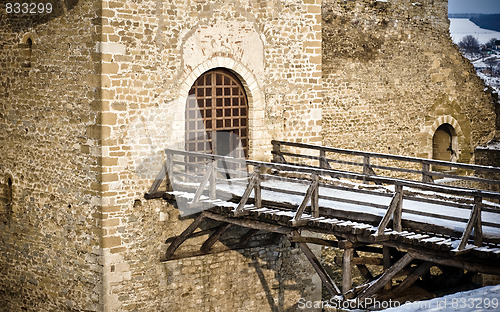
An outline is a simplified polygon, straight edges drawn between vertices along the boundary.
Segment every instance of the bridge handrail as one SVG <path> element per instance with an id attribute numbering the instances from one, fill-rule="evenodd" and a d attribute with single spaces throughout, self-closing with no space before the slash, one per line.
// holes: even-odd
<path id="1" fill-rule="evenodd" d="M 276 140 L 272 140 L 271 143 L 274 147 L 277 144 L 282 145 L 305 148 L 316 150 L 323 150 L 327 152 L 339 153 L 349 155 L 374 157 L 411 162 L 442 166 L 452 167 L 471 170 L 487 171 L 489 172 L 500 173 L 500 167 L 478 165 L 474 164 L 468 164 L 423 158 L 409 156 L 405 156 L 381 153 L 360 151 L 329 147 L 322 146 L 305 143 L 299 143 Z"/>
<path id="2" fill-rule="evenodd" d="M 389 177 L 382 177 L 334 169 L 319 168 L 315 167 L 298 165 L 293 165 L 278 163 L 272 163 L 253 160 L 244 160 L 231 157 L 211 154 L 192 152 L 170 149 L 164 149 L 166 154 L 173 154 L 203 158 L 213 160 L 223 160 L 229 163 L 240 163 L 245 162 L 246 165 L 265 167 L 273 169 L 287 171 L 321 175 L 326 176 L 334 176 L 363 181 L 368 181 L 378 183 L 383 183 L 391 185 L 396 185 L 448 194 L 475 197 L 494 199 L 500 199 L 500 193 L 492 191 L 470 189 L 453 186 L 448 186 L 433 184 L 422 182 Z"/>
<path id="3" fill-rule="evenodd" d="M 471 213 L 458 245 L 453 251 L 460 253 L 466 251 L 470 236 L 474 229 L 474 245 L 481 246 L 484 238 L 483 233 L 483 224 L 481 214 L 484 205 L 483 198 L 500 199 L 500 193 L 489 191 L 460 188 L 451 186 L 446 186 L 395 178 L 374 176 L 369 174 L 308 166 L 283 164 L 243 159 L 237 159 L 232 157 L 201 153 L 183 151 L 170 149 L 165 149 L 166 161 L 145 198 L 157 198 L 157 194 L 165 194 L 175 182 L 170 175 L 173 171 L 174 155 L 188 156 L 202 158 L 209 160 L 205 167 L 208 169 L 204 174 L 192 200 L 189 204 L 195 206 L 201 203 L 199 201 L 207 185 L 209 192 L 209 200 L 217 200 L 217 171 L 218 161 L 241 164 L 253 166 L 253 172 L 248 178 L 248 183 L 238 205 L 232 212 L 234 217 L 246 214 L 245 207 L 251 193 L 254 193 L 254 206 L 262 209 L 261 180 L 261 168 L 267 168 L 289 172 L 297 172 L 303 174 L 310 174 L 310 184 L 301 203 L 295 212 L 292 221 L 294 227 L 309 222 L 301 217 L 310 201 L 311 216 L 315 218 L 320 217 L 319 197 L 320 176 L 340 177 L 357 180 L 369 181 L 381 184 L 394 185 L 394 192 L 390 203 L 382 219 L 377 227 L 377 235 L 383 237 L 391 218 L 393 219 L 393 229 L 398 232 L 402 232 L 402 205 L 404 196 L 403 187 L 424 190 L 439 193 L 473 197 L 473 204 L 471 208 Z M 157 192 L 162 180 L 166 180 L 167 189 L 165 193 Z M 334 196 L 327 199 L 339 200 Z M 228 164 L 222 164 L 226 169 Z M 359 204 L 361 201 L 351 201 Z M 328 197 L 322 196 L 323 199 Z"/>
<path id="4" fill-rule="evenodd" d="M 329 162 L 336 162 L 345 163 L 342 161 L 326 158 L 324 154 L 328 152 L 347 155 L 360 156 L 364 157 L 363 163 L 349 162 L 344 162 L 349 165 L 362 166 L 364 173 L 370 172 L 374 175 L 373 168 L 377 168 L 391 171 L 412 173 L 422 175 L 422 182 L 429 183 L 433 183 L 433 176 L 483 183 L 500 185 L 500 180 L 494 180 L 473 176 L 466 176 L 454 174 L 438 172 L 429 170 L 431 165 L 468 170 L 480 171 L 498 174 L 500 174 L 500 168 L 498 167 L 459 163 L 422 158 L 361 151 L 327 147 L 304 143 L 289 142 L 276 140 L 272 140 L 274 160 L 276 162 L 282 162 L 285 156 L 291 156 L 301 158 L 320 160 L 320 165 Z M 423 165 L 421 170 L 369 164 L 371 158 L 378 158 L 417 163 Z M 303 155 L 284 151 L 281 150 L 281 146 L 288 146 L 320 151 L 320 156 Z"/>

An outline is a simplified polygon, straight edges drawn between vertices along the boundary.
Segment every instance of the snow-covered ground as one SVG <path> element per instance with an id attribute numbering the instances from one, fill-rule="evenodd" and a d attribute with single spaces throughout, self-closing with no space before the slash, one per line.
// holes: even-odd
<path id="1" fill-rule="evenodd" d="M 469 291 L 461 292 L 434 299 L 424 301 L 410 302 L 397 307 L 386 309 L 381 311 L 388 312 L 412 312 L 416 311 L 423 312 L 434 312 L 441 311 L 445 312 L 452 311 L 468 312 L 493 311 L 500 311 L 500 285 L 490 286 Z"/>
<path id="2" fill-rule="evenodd" d="M 500 93 L 500 77 L 492 77 L 489 75 L 477 71 L 477 75 L 485 82 L 485 84 L 489 86 L 495 90 L 495 92 Z"/>
<path id="3" fill-rule="evenodd" d="M 484 44 L 494 37 L 500 40 L 500 32 L 484 29 L 481 28 L 472 22 L 468 19 L 456 18 L 450 18 L 450 31 L 453 42 L 457 44 L 467 35 L 472 35 L 478 40 L 480 44 Z"/>
<path id="4" fill-rule="evenodd" d="M 462 18 L 450 18 L 450 32 L 452 39 L 455 44 L 458 44 L 465 36 L 470 35 L 474 36 L 478 40 L 480 44 L 485 44 L 491 39 L 495 38 L 500 40 L 500 32 L 484 29 L 481 28 L 468 19 Z M 493 88 L 498 93 L 500 93 L 500 77 L 491 77 L 491 75 L 482 73 L 481 70 L 489 66 L 480 59 L 477 58 L 481 55 L 463 55 L 466 57 L 472 62 L 477 71 L 477 75 L 485 82 L 485 84 Z"/>

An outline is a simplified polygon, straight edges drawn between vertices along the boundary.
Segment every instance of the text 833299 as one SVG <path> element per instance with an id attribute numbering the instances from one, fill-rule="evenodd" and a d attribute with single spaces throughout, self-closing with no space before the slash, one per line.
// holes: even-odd
<path id="1" fill-rule="evenodd" d="M 51 3 L 38 3 L 30 2 L 32 3 L 24 2 L 7 2 L 5 5 L 5 12 L 8 14 L 49 14 L 53 11 L 53 7 Z"/>

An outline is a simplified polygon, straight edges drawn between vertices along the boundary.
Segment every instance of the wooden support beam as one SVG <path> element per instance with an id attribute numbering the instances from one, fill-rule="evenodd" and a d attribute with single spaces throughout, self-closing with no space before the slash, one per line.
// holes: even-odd
<path id="1" fill-rule="evenodd" d="M 216 229 L 202 245 L 200 249 L 203 252 L 208 252 L 210 249 L 215 243 L 215 242 L 233 225 L 229 223 L 225 223 Z"/>
<path id="2" fill-rule="evenodd" d="M 374 257 L 362 257 L 356 256 L 357 254 L 355 251 L 355 255 L 351 261 L 353 265 L 361 266 L 370 265 L 383 265 L 383 260 L 382 258 Z M 343 258 L 337 257 L 335 257 L 334 260 L 337 265 L 343 265 Z"/>
<path id="3" fill-rule="evenodd" d="M 276 244 L 276 238 L 272 237 L 271 239 L 265 240 L 252 241 L 245 245 L 239 244 L 232 245 L 228 246 L 221 246 L 212 248 L 208 251 L 204 252 L 200 250 L 181 252 L 174 254 L 168 258 L 164 257 L 159 260 L 162 262 L 169 261 L 188 258 L 192 257 L 208 255 L 209 254 L 215 254 L 229 251 L 234 250 L 239 250 L 248 248 L 252 248 L 270 246 Z"/>
<path id="4" fill-rule="evenodd" d="M 348 248 L 344 249 L 343 253 L 342 268 L 342 294 L 345 295 L 352 287 L 352 261 L 354 253 L 354 249 L 351 247 L 352 248 Z"/>
<path id="5" fill-rule="evenodd" d="M 294 242 L 298 243 L 298 242 L 315 244 L 332 247 L 338 247 L 338 241 L 328 240 L 315 237 L 314 237 L 294 236 L 290 238 L 290 242 Z"/>
<path id="6" fill-rule="evenodd" d="M 391 266 L 392 265 L 391 260 L 391 247 L 385 246 L 383 246 L 383 267 L 384 271 L 387 271 Z M 390 281 L 385 285 L 384 284 L 384 289 L 389 290 L 392 288 L 392 280 L 388 280 Z"/>
<path id="7" fill-rule="evenodd" d="M 479 195 L 474 198 L 474 205 L 472 209 L 470 217 L 467 224 L 464 232 L 460 240 L 460 243 L 456 250 L 461 251 L 465 249 L 467 242 L 472 231 L 474 229 L 475 233 L 474 236 L 474 244 L 481 246 L 483 238 L 482 234 L 481 221 L 481 213 L 482 199 Z"/>
<path id="8" fill-rule="evenodd" d="M 217 226 L 213 227 L 194 232 L 188 237 L 191 238 L 207 235 L 212 233 L 212 232 L 217 230 L 220 226 Z M 165 244 L 169 244 L 173 242 L 178 237 L 176 236 L 172 236 L 174 237 L 170 237 L 165 240 Z"/>
<path id="9" fill-rule="evenodd" d="M 298 243 L 299 248 L 300 248 L 310 262 L 322 281 L 324 285 L 332 296 L 340 295 L 340 291 L 335 283 L 328 274 L 319 261 L 307 245 L 306 243 Z M 295 230 L 294 232 L 294 236 L 299 236 Z"/>
<path id="10" fill-rule="evenodd" d="M 370 284 L 370 286 L 363 290 L 357 297 L 357 299 L 361 300 L 369 297 L 373 295 L 386 285 L 396 274 L 407 266 L 414 258 L 408 252 L 392 266 L 380 276 L 377 280 Z"/>
<path id="11" fill-rule="evenodd" d="M 204 219 L 205 218 L 203 214 L 204 213 L 201 213 L 170 245 L 167 249 L 167 250 L 165 254 L 165 259 L 170 259 L 170 258 L 174 253 L 177 248 L 190 236 L 201 223 Z"/>
<path id="12" fill-rule="evenodd" d="M 366 280 L 370 281 L 373 279 L 373 275 L 372 274 L 366 266 L 365 264 L 359 263 L 360 264 L 356 264 L 356 266 L 357 268 Z M 358 259 L 356 258 L 360 256 L 359 255 L 355 249 L 354 252 L 354 259 Z"/>
<path id="13" fill-rule="evenodd" d="M 207 211 L 204 211 L 203 213 L 205 217 L 214 220 L 234 224 L 243 227 L 256 229 L 271 232 L 283 234 L 287 234 L 291 233 L 294 229 L 286 227 L 258 221 L 243 219 L 231 218 L 227 217 Z"/>
<path id="14" fill-rule="evenodd" d="M 409 253 L 416 259 L 422 260 L 438 264 L 460 268 L 473 272 L 477 272 L 495 275 L 500 275 L 500 267 L 496 262 L 492 262 L 488 265 L 487 261 L 480 263 L 475 263 L 454 258 L 443 257 L 430 253 L 421 251 L 413 250 L 409 250 Z"/>
<path id="15" fill-rule="evenodd" d="M 243 246 L 249 245 L 248 244 L 253 236 L 258 232 L 261 231 L 258 229 L 250 229 L 240 238 L 239 243 Z"/>
<path id="16" fill-rule="evenodd" d="M 318 175 L 314 174 L 313 173 L 312 177 L 312 181 L 306 192 L 305 196 L 303 200 L 299 206 L 292 220 L 292 224 L 297 226 L 303 223 L 301 220 L 302 215 L 309 201 L 310 201 L 314 191 L 318 188 L 319 184 L 319 179 Z M 317 210 L 317 212 L 319 216 L 319 212 L 318 203 L 316 202 L 315 203 L 311 202 L 311 210 Z M 316 195 L 315 197 L 316 201 L 318 198 L 318 195 Z M 315 208 L 312 207 L 313 206 L 315 206 Z"/>
<path id="17" fill-rule="evenodd" d="M 400 185 L 395 185 L 395 193 L 387 210 L 383 218 L 379 224 L 378 227 L 377 235 L 382 235 L 384 232 L 392 216 L 394 215 L 393 221 L 394 225 L 394 230 L 398 231 L 402 231 L 401 220 L 402 209 L 403 193 L 403 187 Z"/>
<path id="18" fill-rule="evenodd" d="M 412 285 L 423 275 L 430 270 L 430 269 L 433 265 L 433 264 L 429 262 L 425 262 L 421 264 L 411 273 L 393 290 L 393 294 L 396 295 L 400 294 L 402 292 Z"/>

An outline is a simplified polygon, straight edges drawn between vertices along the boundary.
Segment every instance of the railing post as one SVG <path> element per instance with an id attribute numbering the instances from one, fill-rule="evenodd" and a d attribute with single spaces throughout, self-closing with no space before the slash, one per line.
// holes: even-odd
<path id="1" fill-rule="evenodd" d="M 363 174 L 370 175 L 370 171 L 369 168 L 370 164 L 370 160 L 369 156 L 363 156 Z"/>
<path id="2" fill-rule="evenodd" d="M 286 162 L 281 152 L 281 146 L 279 142 L 273 141 L 272 140 L 273 150 L 273 162 L 278 163 L 286 163 Z"/>
<path id="3" fill-rule="evenodd" d="M 209 199 L 211 200 L 215 200 L 216 198 L 216 182 L 217 170 L 216 172 L 217 166 L 216 167 L 217 161 L 214 159 L 210 167 L 209 168 L 210 172 L 209 183 Z"/>
<path id="4" fill-rule="evenodd" d="M 327 168 L 325 151 L 321 149 L 320 151 L 320 155 L 319 166 L 321 168 Z"/>
<path id="5" fill-rule="evenodd" d="M 319 177 L 317 174 L 313 174 L 312 177 L 313 184 L 317 186 L 312 190 L 311 199 L 311 213 L 312 217 L 317 218 L 318 218 L 320 214 L 319 211 Z"/>
<path id="6" fill-rule="evenodd" d="M 173 156 L 171 152 L 167 151 L 166 154 L 166 169 L 165 167 L 166 173 L 166 191 L 168 192 L 173 191 Z"/>
<path id="7" fill-rule="evenodd" d="M 395 231 L 401 232 L 402 230 L 402 214 L 403 194 L 403 186 L 401 185 L 395 185 L 396 195 L 397 193 L 398 199 L 397 206 L 394 212 L 393 217 L 393 226 Z"/>
<path id="8" fill-rule="evenodd" d="M 427 163 L 423 162 L 422 165 L 422 182 L 427 183 L 434 183 L 434 181 L 432 177 L 433 176 L 429 174 L 430 172 L 430 165 Z"/>
<path id="9" fill-rule="evenodd" d="M 482 227 L 482 215 L 481 217 L 482 211 L 482 197 L 478 196 L 476 196 L 474 200 L 475 200 L 475 206 L 477 211 L 477 215 L 476 220 L 474 231 L 474 243 L 477 247 L 482 245 L 483 238 Z"/>
<path id="10" fill-rule="evenodd" d="M 376 175 L 375 171 L 373 169 L 370 164 L 370 156 L 363 156 L 363 174 L 368 175 Z"/>
<path id="11" fill-rule="evenodd" d="M 261 183 L 260 166 L 254 166 L 255 181 L 254 188 L 254 203 L 255 207 L 260 208 L 262 208 L 261 186 L 260 183 Z"/>

